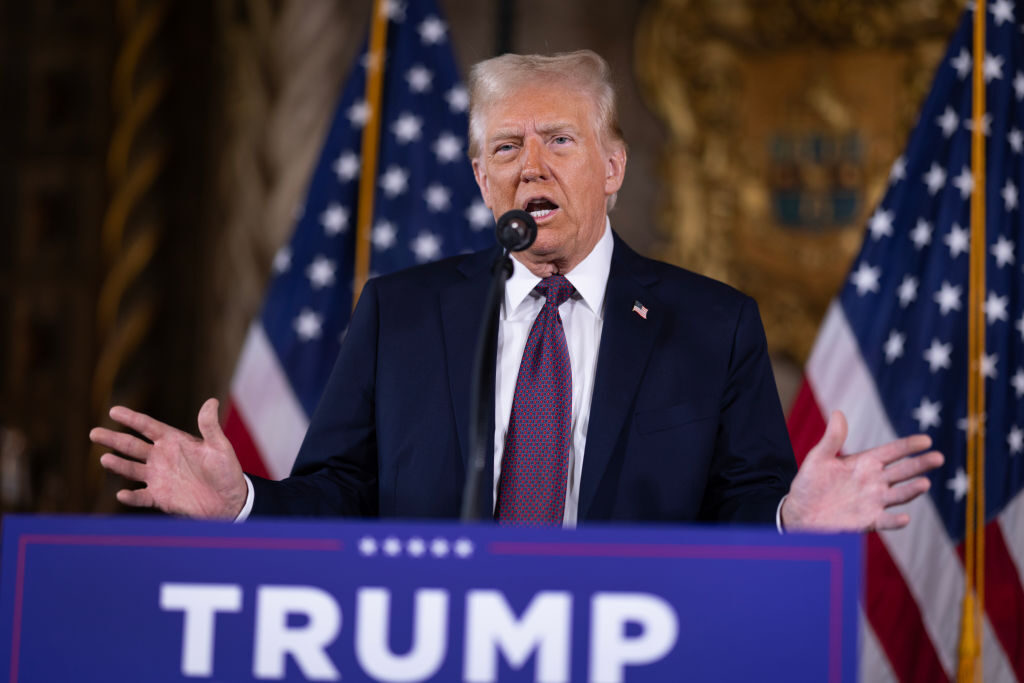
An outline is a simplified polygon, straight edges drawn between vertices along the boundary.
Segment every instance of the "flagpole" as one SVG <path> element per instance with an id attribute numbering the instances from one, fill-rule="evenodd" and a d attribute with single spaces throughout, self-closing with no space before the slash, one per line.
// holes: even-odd
<path id="1" fill-rule="evenodd" d="M 959 683 L 974 683 L 983 679 L 982 625 L 984 617 L 984 544 L 985 516 L 984 498 L 985 406 L 985 379 L 981 362 L 985 352 L 985 324 L 984 317 L 986 220 L 985 211 L 985 137 L 982 123 L 986 108 L 984 71 L 986 10 L 984 0 L 977 0 L 975 4 L 973 40 L 973 78 L 971 175 L 974 181 L 970 200 L 970 264 L 968 292 L 968 360 L 967 455 L 968 488 L 966 506 L 965 561 L 965 586 L 961 627 L 958 678 Z"/>
<path id="2" fill-rule="evenodd" d="M 362 289 L 368 279 L 370 263 L 371 229 L 374 207 L 374 193 L 377 168 L 382 107 L 382 91 L 386 52 L 387 31 L 389 18 L 386 9 L 386 0 L 374 0 L 372 9 L 370 43 L 368 49 L 366 71 L 367 77 L 365 100 L 369 115 L 362 132 L 361 151 L 362 160 L 358 196 L 353 285 L 353 308 L 358 300 Z"/>

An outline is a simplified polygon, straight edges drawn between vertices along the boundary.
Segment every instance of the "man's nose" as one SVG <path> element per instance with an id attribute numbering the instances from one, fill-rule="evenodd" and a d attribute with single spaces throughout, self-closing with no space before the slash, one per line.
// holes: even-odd
<path id="1" fill-rule="evenodd" d="M 529 182 L 539 180 L 546 179 L 548 175 L 545 157 L 545 149 L 543 143 L 539 140 L 530 138 L 525 141 L 523 151 L 521 171 L 521 180 Z"/>

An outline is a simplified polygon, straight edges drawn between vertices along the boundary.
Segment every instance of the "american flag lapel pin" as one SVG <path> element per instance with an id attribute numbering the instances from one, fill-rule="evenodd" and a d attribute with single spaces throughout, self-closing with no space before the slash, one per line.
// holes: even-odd
<path id="1" fill-rule="evenodd" d="M 648 308 L 641 303 L 641 302 L 637 300 L 633 303 L 632 311 L 642 318 L 646 320 L 648 312 Z"/>

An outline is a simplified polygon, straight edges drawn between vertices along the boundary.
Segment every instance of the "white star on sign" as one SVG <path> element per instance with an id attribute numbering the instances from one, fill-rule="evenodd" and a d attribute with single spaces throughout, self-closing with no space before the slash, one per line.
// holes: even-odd
<path id="1" fill-rule="evenodd" d="M 406 144 L 418 140 L 421 134 L 422 123 L 422 119 L 408 112 L 403 112 L 395 121 L 391 126 L 391 130 L 400 144 Z"/>
<path id="2" fill-rule="evenodd" d="M 485 228 L 493 222 L 493 215 L 481 199 L 477 199 L 465 210 L 465 216 L 469 222 L 471 227 L 475 232 Z"/>
<path id="3" fill-rule="evenodd" d="M 430 16 L 419 25 L 418 30 L 422 42 L 427 45 L 431 45 L 439 43 L 443 40 L 447 31 L 447 27 L 445 23 L 436 16 Z"/>
<path id="4" fill-rule="evenodd" d="M 1008 296 L 998 296 L 994 291 L 990 291 L 984 306 L 984 311 L 987 323 L 990 325 L 997 321 L 1004 321 L 1008 320 L 1007 308 L 1009 301 Z"/>
<path id="5" fill-rule="evenodd" d="M 860 267 L 851 275 L 851 281 L 856 288 L 859 295 L 862 296 L 868 292 L 877 292 L 879 289 L 879 280 L 881 273 L 880 268 L 870 266 L 866 263 L 861 263 Z"/>
<path id="6" fill-rule="evenodd" d="M 406 553 L 415 558 L 421 557 L 426 551 L 426 543 L 422 538 L 414 537 L 407 542 L 406 547 Z"/>
<path id="7" fill-rule="evenodd" d="M 869 220 L 869 230 L 873 239 L 877 241 L 884 236 L 892 236 L 892 231 L 893 212 L 878 208 Z"/>
<path id="8" fill-rule="evenodd" d="M 347 117 L 354 128 L 362 128 L 370 118 L 371 110 L 365 100 L 359 100 L 352 105 L 346 112 Z"/>
<path id="9" fill-rule="evenodd" d="M 933 162 L 929 170 L 923 177 L 926 184 L 931 195 L 935 195 L 944 185 L 946 181 L 946 173 L 944 169 L 936 163 Z"/>
<path id="10" fill-rule="evenodd" d="M 412 67 L 406 74 L 406 79 L 412 92 L 419 93 L 427 92 L 431 89 L 433 74 L 430 70 L 421 65 L 417 64 Z"/>
<path id="11" fill-rule="evenodd" d="M 944 280 L 939 291 L 934 294 L 934 301 L 939 305 L 942 315 L 946 315 L 951 311 L 959 311 L 961 308 L 961 287 L 958 285 L 953 285 Z"/>
<path id="12" fill-rule="evenodd" d="M 906 275 L 898 288 L 897 293 L 901 307 L 904 308 L 917 299 L 918 282 L 916 278 L 910 275 Z"/>
<path id="13" fill-rule="evenodd" d="M 1019 367 L 1013 376 L 1010 382 L 1014 389 L 1017 398 L 1024 396 L 1024 368 Z"/>
<path id="14" fill-rule="evenodd" d="M 1007 442 L 1011 455 L 1015 455 L 1023 450 L 1024 450 L 1024 432 L 1015 424 L 1011 429 L 1007 437 Z"/>
<path id="15" fill-rule="evenodd" d="M 984 354 L 983 352 L 981 360 L 981 373 L 983 377 L 991 379 L 996 379 L 998 374 L 996 367 L 998 360 L 998 354 Z"/>
<path id="16" fill-rule="evenodd" d="M 451 191 L 439 183 L 434 183 L 427 187 L 424 193 L 424 198 L 430 211 L 435 213 L 449 210 L 450 205 Z"/>
<path id="17" fill-rule="evenodd" d="M 336 175 L 340 183 L 345 183 L 350 181 L 358 175 L 360 168 L 360 161 L 358 155 L 347 149 L 336 159 L 332 165 L 332 169 Z"/>
<path id="18" fill-rule="evenodd" d="M 960 254 L 968 252 L 969 248 L 969 234 L 967 230 L 954 223 L 951 228 L 951 232 L 945 236 L 944 241 L 949 248 L 951 258 L 956 259 Z"/>
<path id="19" fill-rule="evenodd" d="M 320 337 L 321 333 L 322 320 L 322 316 L 307 308 L 304 308 L 295 320 L 293 324 L 295 330 L 299 337 L 303 341 L 308 341 Z"/>
<path id="20" fill-rule="evenodd" d="M 970 73 L 972 66 L 972 58 L 970 54 L 965 48 L 962 48 L 959 54 L 951 60 L 951 64 L 956 71 L 960 79 L 964 78 Z"/>
<path id="21" fill-rule="evenodd" d="M 905 335 L 893 329 L 884 345 L 884 351 L 887 364 L 891 364 L 895 360 L 903 356 L 904 350 L 904 346 L 906 339 Z"/>
<path id="22" fill-rule="evenodd" d="M 359 540 L 358 545 L 359 553 L 365 556 L 371 556 L 377 554 L 378 546 L 376 540 L 368 535 Z"/>
<path id="23" fill-rule="evenodd" d="M 1012 24 L 1014 21 L 1014 4 L 1009 0 L 995 0 L 989 7 L 989 11 L 992 13 L 996 26 L 1000 26 L 1007 21 Z"/>
<path id="24" fill-rule="evenodd" d="M 959 125 L 959 118 L 955 111 L 952 107 L 947 106 L 942 114 L 935 120 L 942 130 L 944 137 L 948 138 L 955 133 Z"/>
<path id="25" fill-rule="evenodd" d="M 348 225 L 349 213 L 347 209 L 336 202 L 332 202 L 320 215 L 320 222 L 324 229 L 325 234 L 332 236 L 336 235 L 345 231 Z"/>
<path id="26" fill-rule="evenodd" d="M 999 79 L 1003 78 L 1002 68 L 1005 60 L 1001 55 L 992 55 L 986 52 L 983 64 L 983 74 L 985 82 L 987 83 L 994 79 Z"/>
<path id="27" fill-rule="evenodd" d="M 952 184 L 959 189 L 962 200 L 970 196 L 974 186 L 974 181 L 973 176 L 966 165 L 962 169 L 960 174 L 953 180 Z"/>
<path id="28" fill-rule="evenodd" d="M 371 233 L 371 240 L 375 249 L 379 251 L 385 251 L 390 248 L 395 244 L 397 236 L 397 231 L 395 227 L 391 222 L 381 219 L 374 226 Z"/>
<path id="29" fill-rule="evenodd" d="M 941 369 L 948 369 L 951 363 L 950 357 L 952 350 L 952 344 L 943 344 L 937 339 L 933 339 L 931 346 L 924 352 L 924 358 L 928 364 L 931 372 L 934 373 Z"/>
<path id="30" fill-rule="evenodd" d="M 1024 312 L 1022 312 L 1021 318 L 1016 322 L 1015 327 L 1021 335 L 1022 341 L 1024 341 Z"/>
<path id="31" fill-rule="evenodd" d="M 464 112 L 468 109 L 469 101 L 468 91 L 463 86 L 457 85 L 452 88 L 445 94 L 445 98 L 449 106 L 450 111 L 454 113 L 459 113 Z"/>
<path id="32" fill-rule="evenodd" d="M 448 132 L 443 132 L 435 142 L 432 148 L 436 156 L 439 163 L 448 163 L 456 160 L 462 155 L 462 142 L 460 138 Z"/>
<path id="33" fill-rule="evenodd" d="M 382 547 L 385 554 L 391 557 L 394 557 L 400 554 L 402 550 L 402 543 L 397 537 L 387 537 L 383 542 Z"/>
<path id="34" fill-rule="evenodd" d="M 290 268 L 292 255 L 291 254 L 291 250 L 289 246 L 284 246 L 276 253 L 273 262 L 273 268 L 274 272 L 279 274 L 285 272 Z"/>
<path id="35" fill-rule="evenodd" d="M 966 495 L 969 485 L 969 480 L 963 468 L 958 468 L 954 477 L 947 482 L 947 488 L 953 491 L 956 502 L 960 502 Z"/>
<path id="36" fill-rule="evenodd" d="M 453 547 L 454 554 L 459 557 L 464 559 L 472 555 L 474 551 L 474 545 L 469 539 L 463 538 L 459 538 L 454 542 Z"/>
<path id="37" fill-rule="evenodd" d="M 914 244 L 916 249 L 919 250 L 925 246 L 929 245 L 931 241 L 932 231 L 932 226 L 925 219 L 919 219 L 910 234 L 910 237 Z"/>
<path id="38" fill-rule="evenodd" d="M 893 184 L 904 179 L 905 178 L 906 162 L 904 156 L 900 155 L 894 162 L 889 174 L 889 183 Z"/>
<path id="39" fill-rule="evenodd" d="M 393 198 L 405 192 L 408 184 L 409 174 L 405 170 L 400 167 L 392 165 L 388 167 L 384 174 L 381 175 L 379 183 L 388 198 Z"/>
<path id="40" fill-rule="evenodd" d="M 318 290 L 330 285 L 334 283 L 335 277 L 335 264 L 323 255 L 318 255 L 305 271 L 313 289 Z"/>
<path id="41" fill-rule="evenodd" d="M 447 555 L 449 551 L 449 544 L 444 538 L 435 538 L 430 545 L 430 553 L 436 557 L 443 557 Z"/>
<path id="42" fill-rule="evenodd" d="M 1014 78 L 1012 85 L 1015 93 L 1016 99 L 1020 100 L 1024 99 L 1024 73 L 1017 71 Z"/>
<path id="43" fill-rule="evenodd" d="M 923 397 L 918 407 L 914 409 L 912 415 L 914 419 L 918 421 L 920 431 L 925 432 L 931 427 L 939 427 L 941 424 L 940 414 L 941 408 L 941 402 L 931 402 L 927 397 Z"/>
<path id="44" fill-rule="evenodd" d="M 1001 195 L 1004 201 L 1004 209 L 1009 212 L 1018 207 L 1018 191 L 1015 185 L 1011 179 L 1007 178 L 1006 182 L 1001 191 Z"/>
<path id="45" fill-rule="evenodd" d="M 410 246 L 418 262 L 422 263 L 435 260 L 440 256 L 442 239 L 439 236 L 429 232 L 423 231 L 413 240 Z"/>
<path id="46" fill-rule="evenodd" d="M 1008 134 L 1008 142 L 1015 153 L 1020 154 L 1024 149 L 1024 133 L 1020 130 L 1014 127 Z"/>

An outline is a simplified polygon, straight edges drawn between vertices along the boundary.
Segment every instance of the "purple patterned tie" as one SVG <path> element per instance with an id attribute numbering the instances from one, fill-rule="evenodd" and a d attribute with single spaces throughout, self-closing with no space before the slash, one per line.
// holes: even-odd
<path id="1" fill-rule="evenodd" d="M 517 380 L 501 466 L 496 517 L 501 524 L 556 525 L 562 522 L 564 511 L 571 426 L 572 383 L 570 359 L 558 307 L 574 293 L 574 288 L 563 276 L 555 275 L 543 279 L 535 288 L 545 296 L 545 302 L 529 333 Z"/>

